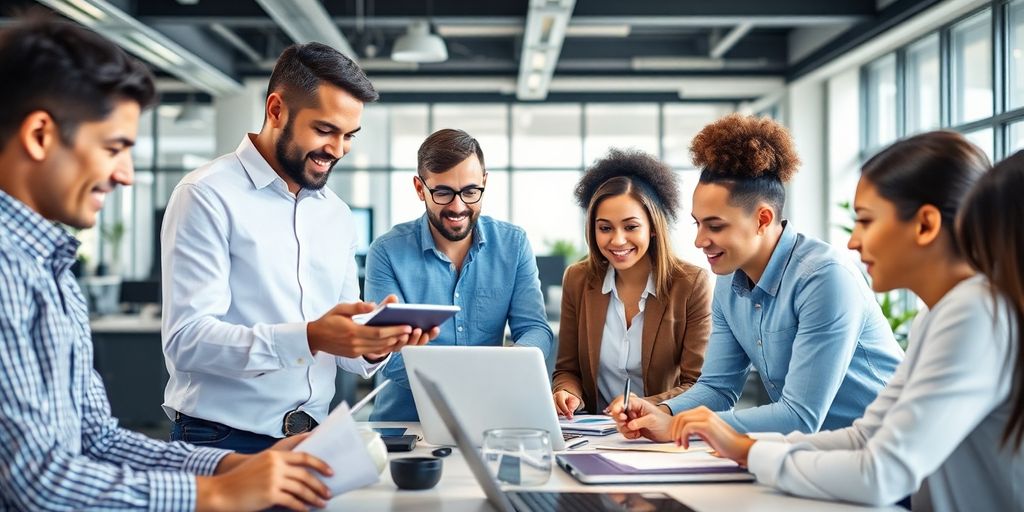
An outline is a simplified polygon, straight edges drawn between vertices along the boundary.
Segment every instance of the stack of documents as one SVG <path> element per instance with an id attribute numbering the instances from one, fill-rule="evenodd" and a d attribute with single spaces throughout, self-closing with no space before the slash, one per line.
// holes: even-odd
<path id="1" fill-rule="evenodd" d="M 588 435 L 589 436 L 602 436 L 611 434 L 616 432 L 616 426 L 614 421 L 611 417 L 603 415 L 576 415 L 570 420 L 563 417 L 558 420 L 563 433 Z"/>

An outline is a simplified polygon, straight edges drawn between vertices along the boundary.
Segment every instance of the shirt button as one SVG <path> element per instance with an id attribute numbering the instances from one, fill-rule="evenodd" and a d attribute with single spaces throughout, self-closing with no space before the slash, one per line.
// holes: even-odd
<path id="1" fill-rule="evenodd" d="M 463 328 L 462 326 L 458 326 L 457 329 L 458 332 L 463 332 Z"/>
<path id="2" fill-rule="evenodd" d="M 455 268 L 454 264 L 450 264 L 450 270 L 453 271 L 455 270 Z"/>
<path id="3" fill-rule="evenodd" d="M 455 292 L 454 296 L 455 298 L 459 298 L 459 293 L 457 292 Z"/>
<path id="4" fill-rule="evenodd" d="M 305 359 L 300 357 L 296 361 L 297 364 L 301 365 L 305 364 Z"/>
<path id="5" fill-rule="evenodd" d="M 757 344 L 758 346 L 762 346 L 762 340 L 758 339 L 760 340 L 757 340 Z"/>
<path id="6" fill-rule="evenodd" d="M 756 309 L 760 309 L 761 308 L 761 304 L 757 303 L 755 303 L 754 306 Z"/>

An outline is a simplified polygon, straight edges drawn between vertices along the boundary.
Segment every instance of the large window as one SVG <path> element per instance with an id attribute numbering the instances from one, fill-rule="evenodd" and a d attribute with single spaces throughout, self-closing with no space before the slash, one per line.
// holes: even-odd
<path id="1" fill-rule="evenodd" d="M 991 20 L 991 13 L 987 10 L 953 26 L 951 33 L 953 107 L 952 112 L 952 124 L 960 124 L 988 117 L 993 114 L 993 92 Z"/>
<path id="2" fill-rule="evenodd" d="M 906 133 L 911 134 L 931 130 L 941 126 L 939 88 L 940 80 L 939 41 L 938 35 L 932 35 L 909 47 L 906 56 L 906 103 L 907 107 L 906 118 Z"/>
<path id="3" fill-rule="evenodd" d="M 866 76 L 868 115 L 867 123 L 868 129 L 867 148 L 876 148 L 887 144 L 895 140 L 898 136 L 897 123 L 897 101 L 896 60 L 895 55 L 890 54 L 874 62 L 867 67 Z"/>

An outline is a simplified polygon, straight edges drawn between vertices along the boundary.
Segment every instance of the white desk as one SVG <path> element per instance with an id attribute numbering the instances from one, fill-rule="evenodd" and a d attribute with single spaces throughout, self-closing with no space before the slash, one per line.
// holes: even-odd
<path id="1" fill-rule="evenodd" d="M 593 486 L 580 484 L 555 464 L 549 483 L 539 487 L 522 488 L 528 490 L 623 492 L 665 492 L 697 511 L 739 511 L 817 512 L 823 510 L 848 511 L 869 510 L 906 511 L 898 507 L 876 509 L 872 508 L 791 497 L 759 484 L 745 483 L 681 484 Z M 483 493 L 458 449 L 454 449 L 451 455 L 443 459 L 443 472 L 440 482 L 432 489 L 421 491 L 401 491 L 393 484 L 387 467 L 377 484 L 350 492 L 334 499 L 329 504 L 328 510 L 341 511 L 413 511 L 418 512 L 441 511 L 492 511 Z M 421 441 L 413 452 L 389 454 L 389 458 L 416 456 L 429 456 L 433 447 Z M 399 423 L 369 423 L 374 427 L 401 426 L 410 428 L 408 434 L 420 433 L 419 424 Z"/>

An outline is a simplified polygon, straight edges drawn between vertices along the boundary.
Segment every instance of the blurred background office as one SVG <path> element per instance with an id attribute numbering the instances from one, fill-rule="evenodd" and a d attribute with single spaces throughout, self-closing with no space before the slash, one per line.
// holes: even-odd
<path id="1" fill-rule="evenodd" d="M 375 236 L 424 212 L 412 188 L 418 145 L 434 130 L 450 126 L 466 130 L 482 143 L 490 176 L 483 213 L 525 227 L 537 256 L 551 322 L 557 327 L 561 277 L 566 263 L 584 254 L 583 215 L 570 199 L 581 170 L 612 147 L 636 147 L 661 157 L 678 172 L 686 199 L 699 177 L 688 156 L 689 140 L 704 124 L 733 111 L 776 117 L 792 130 L 805 165 L 788 192 L 786 215 L 804 232 L 844 246 L 860 162 L 896 138 L 941 127 L 961 131 L 997 159 L 1024 147 L 1024 0 L 720 0 L 715 2 L 579 0 L 7 0 L 0 2 L 0 27 L 19 9 L 42 6 L 109 36 L 156 71 L 161 103 L 143 114 L 135 151 L 135 186 L 114 192 L 94 229 L 81 231 L 80 272 L 92 305 L 97 366 L 106 382 L 115 413 L 127 426 L 157 433 L 167 427 L 160 408 L 165 374 L 159 339 L 159 225 L 170 192 L 184 174 L 212 158 L 234 150 L 242 134 L 261 127 L 267 79 L 279 52 L 293 42 L 320 41 L 336 47 L 362 64 L 381 93 L 381 102 L 367 106 L 351 153 L 337 165 L 328 185 L 355 210 L 364 251 Z M 916 298 L 900 293 L 878 298 L 899 335 L 917 307 Z M 683 216 L 672 235 L 681 257 L 704 267 L 707 260 L 691 245 L 696 228 Z M 356 395 L 355 381 L 340 378 L 339 399 Z M 755 380 L 745 403 L 760 401 Z"/>

